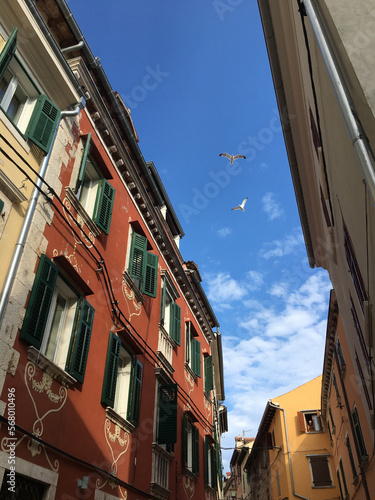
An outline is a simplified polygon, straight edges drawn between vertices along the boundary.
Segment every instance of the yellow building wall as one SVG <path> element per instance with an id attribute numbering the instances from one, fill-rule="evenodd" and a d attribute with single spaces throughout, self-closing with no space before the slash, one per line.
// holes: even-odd
<path id="1" fill-rule="evenodd" d="M 0 111 L 0 146 L 4 152 L 0 150 L 0 167 L 1 171 L 0 184 L 0 199 L 5 203 L 0 218 L 0 257 L 1 261 L 0 272 L 0 288 L 2 288 L 4 281 L 18 237 L 28 205 L 28 201 L 33 191 L 33 185 L 27 178 L 26 173 L 34 182 L 37 176 L 33 172 L 21 158 L 25 160 L 35 171 L 39 171 L 39 165 L 41 160 L 40 153 L 35 146 L 31 149 L 29 144 L 24 140 L 22 136 L 12 124 L 2 111 Z M 11 189 L 7 185 L 10 181 L 13 185 Z M 26 201 L 20 201 L 23 195 Z M 17 166 L 17 165 L 23 169 L 23 173 Z M 18 196 L 14 194 L 16 188 Z"/>
<path id="2" fill-rule="evenodd" d="M 271 400 L 273 404 L 278 404 L 285 412 L 287 435 L 285 431 L 284 413 L 281 409 L 276 412 L 269 430 L 273 435 L 275 448 L 270 453 L 270 464 L 272 477 L 273 497 L 277 499 L 279 495 L 276 476 L 277 470 L 281 497 L 287 496 L 292 497 L 293 491 L 297 494 L 312 500 L 331 498 L 339 498 L 330 446 L 330 439 L 326 428 L 321 432 L 301 432 L 299 426 L 298 413 L 308 410 L 319 411 L 321 404 L 321 376 L 320 376 L 283 395 Z M 313 488 L 308 455 L 328 455 L 330 469 L 333 487 Z M 292 468 L 293 486 L 290 469 L 290 463 Z M 289 441 L 289 454 L 288 449 L 287 437 Z"/>

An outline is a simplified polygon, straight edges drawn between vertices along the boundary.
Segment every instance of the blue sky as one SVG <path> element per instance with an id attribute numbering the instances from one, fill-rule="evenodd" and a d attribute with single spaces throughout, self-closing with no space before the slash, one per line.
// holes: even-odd
<path id="1" fill-rule="evenodd" d="M 330 283 L 326 271 L 309 268 L 285 149 L 259 14 L 256 0 L 192 0 L 181 2 L 175 0 L 91 1 L 76 0 L 69 5 L 94 55 L 99 57 L 113 89 L 119 93 L 129 108 L 140 140 L 139 146 L 146 161 L 154 161 L 185 233 L 180 245 L 183 258 L 197 262 L 203 280 L 202 285 L 218 318 L 223 338 L 226 400 L 230 430 L 222 439 L 224 472 L 228 471 L 235 435 L 255 436 L 267 401 L 292 389 L 321 374 Z M 231 166 L 228 159 L 218 156 L 223 152 L 246 155 Z M 231 211 L 248 196 L 245 212 Z"/>

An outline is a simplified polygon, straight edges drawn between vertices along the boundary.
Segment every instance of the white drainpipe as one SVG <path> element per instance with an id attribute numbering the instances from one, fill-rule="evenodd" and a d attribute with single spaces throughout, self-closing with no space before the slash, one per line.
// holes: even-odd
<path id="1" fill-rule="evenodd" d="M 314 0 L 303 0 L 304 6 L 317 40 L 324 61 L 340 106 L 357 155 L 367 184 L 371 194 L 373 202 L 375 202 L 375 162 L 374 155 L 360 121 L 356 118 L 355 107 L 348 88 L 342 75 L 320 18 L 317 12 Z"/>
<path id="2" fill-rule="evenodd" d="M 21 258 L 25 245 L 40 192 L 46 172 L 48 164 L 59 126 L 62 119 L 66 117 L 73 117 L 78 115 L 85 104 L 83 98 L 73 110 L 62 111 L 60 115 L 59 121 L 56 127 L 50 148 L 47 154 L 43 159 L 41 164 L 38 178 L 25 215 L 20 233 L 13 254 L 12 258 L 4 283 L 0 298 L 0 326 L 3 320 L 6 308 Z"/>

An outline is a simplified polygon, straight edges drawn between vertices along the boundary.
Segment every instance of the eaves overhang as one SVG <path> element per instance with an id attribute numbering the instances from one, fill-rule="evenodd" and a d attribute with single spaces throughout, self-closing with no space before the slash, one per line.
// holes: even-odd
<path id="1" fill-rule="evenodd" d="M 262 449 L 262 442 L 266 433 L 269 429 L 272 421 L 275 415 L 277 408 L 271 401 L 268 401 L 260 423 L 258 430 L 257 435 L 255 439 L 248 458 L 245 464 L 244 468 L 248 469 L 253 461 L 255 461 L 256 455 L 258 451 Z"/>

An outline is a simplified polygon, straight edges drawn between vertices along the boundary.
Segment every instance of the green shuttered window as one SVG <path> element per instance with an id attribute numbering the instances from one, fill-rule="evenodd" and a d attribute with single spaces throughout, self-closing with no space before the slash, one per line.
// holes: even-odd
<path id="1" fill-rule="evenodd" d="M 206 436 L 205 437 L 204 449 L 205 459 L 205 484 L 213 488 L 217 489 L 217 472 L 218 468 L 217 463 L 217 453 L 216 446 L 211 442 L 210 437 Z"/>
<path id="2" fill-rule="evenodd" d="M 361 459 L 363 460 L 367 459 L 368 456 L 364 439 L 357 409 L 355 406 L 352 411 L 352 418 L 357 442 L 360 453 Z"/>
<path id="3" fill-rule="evenodd" d="M 105 234 L 109 234 L 110 227 L 114 203 L 115 194 L 115 190 L 111 184 L 104 178 L 96 164 L 90 155 L 91 141 L 91 133 L 89 133 L 86 138 L 75 188 L 75 193 L 81 204 L 93 221 L 103 230 Z"/>
<path id="4" fill-rule="evenodd" d="M 0 106 L 4 110 L 8 117 L 25 136 L 33 142 L 43 151 L 47 153 L 50 149 L 54 134 L 59 122 L 61 111 L 53 102 L 40 92 L 25 70 L 20 61 L 16 55 L 18 28 L 14 28 L 4 47 L 0 53 L 0 84 L 2 91 L 0 101 Z M 31 115 L 30 121 L 27 119 Z"/>
<path id="5" fill-rule="evenodd" d="M 158 444 L 173 444 L 177 442 L 177 384 L 170 384 L 168 385 L 163 385 L 159 387 L 159 406 L 158 429 Z"/>
<path id="6" fill-rule="evenodd" d="M 204 370 L 205 380 L 204 378 L 205 386 L 205 391 L 208 392 L 212 390 L 213 390 L 213 360 L 212 356 L 206 356 L 204 359 Z"/>
<path id="7" fill-rule="evenodd" d="M 142 375 L 142 364 L 138 361 L 136 357 L 131 355 L 122 347 L 120 338 L 110 331 L 107 352 L 101 399 L 101 403 L 112 408 L 121 416 L 137 427 L 139 421 L 141 393 Z"/>
<path id="8" fill-rule="evenodd" d="M 131 243 L 129 262 L 129 273 L 139 290 L 143 293 L 152 297 L 156 297 L 157 289 L 158 267 L 158 256 L 147 251 L 147 238 L 133 231 Z"/>
<path id="9" fill-rule="evenodd" d="M 41 351 L 44 356 L 74 377 L 78 382 L 83 382 L 86 368 L 94 316 L 94 310 L 84 297 L 79 297 L 66 281 L 59 276 L 58 268 L 43 254 L 40 260 L 20 334 L 20 338 Z"/>
<path id="10" fill-rule="evenodd" d="M 183 466 L 185 467 L 195 474 L 199 476 L 199 429 L 193 423 L 186 412 L 183 416 L 182 456 Z"/>
<path id="11" fill-rule="evenodd" d="M 163 282 L 161 297 L 161 316 L 160 314 L 161 323 L 165 330 L 177 345 L 181 345 L 181 309 L 179 305 L 174 301 L 173 294 L 169 287 L 165 278 L 164 277 Z"/>

